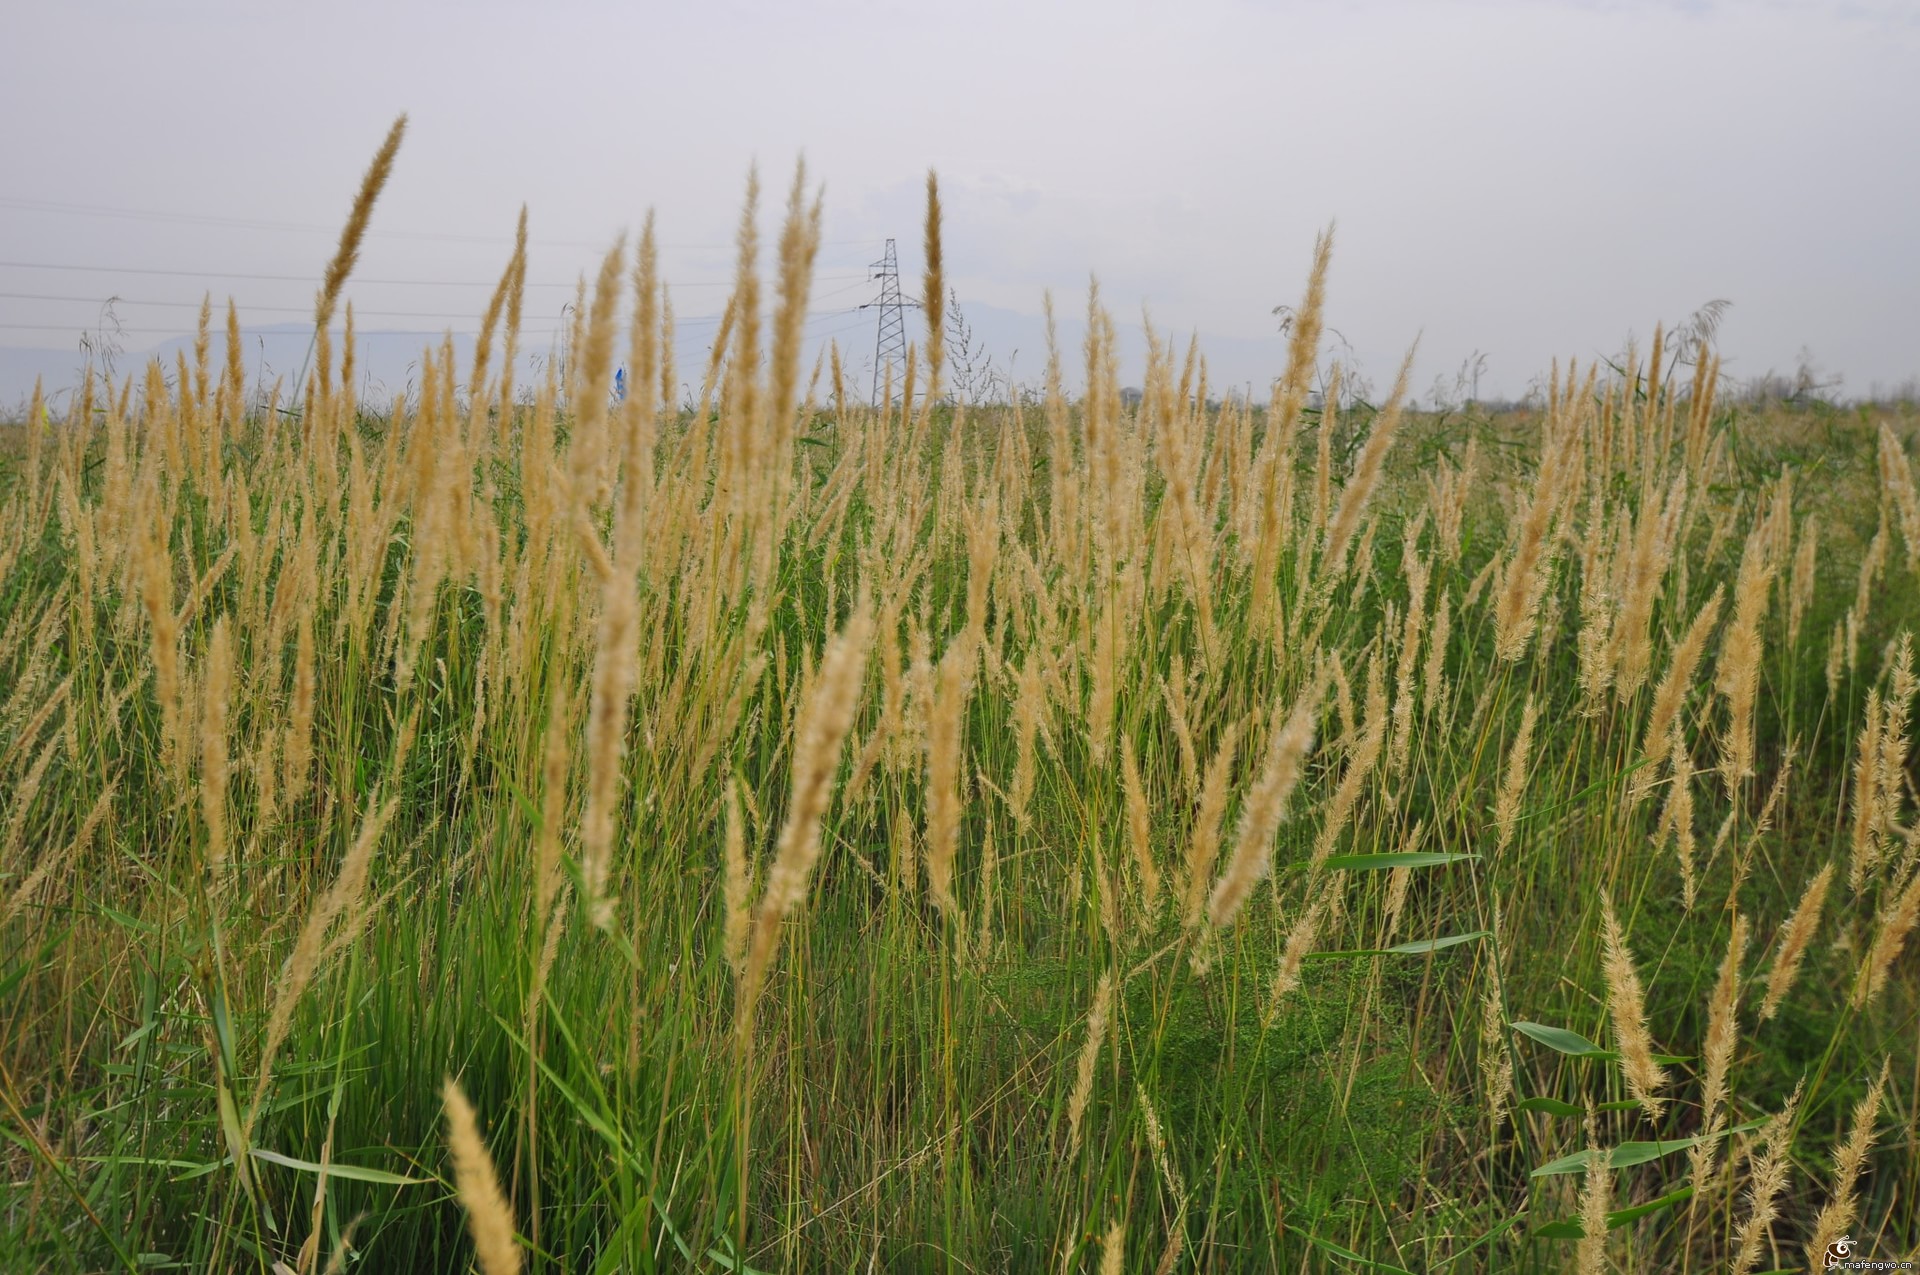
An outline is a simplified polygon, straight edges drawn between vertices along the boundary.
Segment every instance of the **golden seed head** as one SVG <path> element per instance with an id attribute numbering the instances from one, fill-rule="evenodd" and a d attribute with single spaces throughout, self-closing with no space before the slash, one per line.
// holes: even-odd
<path id="1" fill-rule="evenodd" d="M 476 1114 L 457 1082 L 448 1076 L 443 1085 L 442 1098 L 447 1121 L 447 1139 L 454 1164 L 456 1192 L 466 1213 L 479 1264 L 484 1275 L 517 1275 L 521 1268 L 521 1252 L 514 1236 L 515 1226 L 511 1207 L 501 1189 L 493 1164 L 480 1132 Z"/>

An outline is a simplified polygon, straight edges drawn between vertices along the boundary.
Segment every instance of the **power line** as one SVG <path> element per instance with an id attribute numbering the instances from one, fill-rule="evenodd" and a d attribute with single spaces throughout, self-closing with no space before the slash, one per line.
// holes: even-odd
<path id="1" fill-rule="evenodd" d="M 186 336 L 192 334 L 192 328 L 166 327 L 119 326 L 104 335 L 143 335 Z M 0 329 L 23 330 L 91 335 L 92 331 L 68 325 L 0 322 Z M 407 329 L 357 331 L 356 338 L 412 336 L 437 340 L 444 333 Z M 272 335 L 303 336 L 305 331 L 267 332 L 257 329 L 243 329 L 243 336 L 250 337 Z M 564 329 L 533 329 L 522 327 L 521 336 L 558 336 Z M 477 336 L 476 329 L 455 329 L 454 336 Z"/>
<path id="2" fill-rule="evenodd" d="M 0 268 L 177 277 L 236 279 L 254 281 L 318 283 L 316 276 L 304 275 L 215 271 L 201 271 L 67 264 L 0 261 Z M 363 278 L 357 276 L 350 278 L 350 283 L 372 285 L 494 288 L 499 280 L 442 280 Z M 680 283 L 667 282 L 673 289 L 704 287 L 732 287 L 735 281 L 729 279 Z M 815 280 L 828 282 L 850 279 L 866 282 L 871 276 L 863 273 L 817 275 Z M 578 282 L 529 282 L 525 287 L 574 290 Z"/>
<path id="3" fill-rule="evenodd" d="M 843 333 L 865 328 L 865 321 L 854 323 L 820 332 L 810 334 L 816 339 L 823 340 Z"/>
<path id="4" fill-rule="evenodd" d="M 862 275 L 860 276 L 834 276 L 834 278 L 847 277 L 855 278 L 855 282 L 851 283 L 824 293 L 816 294 L 813 299 L 818 300 L 840 295 L 860 287 L 870 281 L 870 276 Z"/>
<path id="5" fill-rule="evenodd" d="M 115 325 L 110 335 L 142 334 L 189 335 L 194 329 L 189 325 L 162 327 Z M 0 329 L 41 331 L 64 333 L 94 331 L 71 324 L 0 322 Z M 436 339 L 443 333 L 416 329 L 375 329 L 355 331 L 358 338 L 412 336 Z M 805 321 L 808 326 L 859 312 L 863 307 L 811 312 Z M 676 333 L 686 326 L 718 324 L 724 315 L 704 315 L 676 318 Z M 304 328 L 270 332 L 257 328 L 242 327 L 243 336 L 275 335 L 296 336 L 304 335 Z M 537 329 L 522 327 L 522 336 L 550 336 L 563 334 L 568 328 Z M 478 334 L 478 328 L 452 329 L 456 336 L 473 336 Z M 832 332 L 845 331 L 851 328 L 837 328 Z M 814 333 L 823 337 L 830 333 Z"/>
<path id="6" fill-rule="evenodd" d="M 143 220 L 161 223 L 203 225 L 234 229 L 253 229 L 334 235 L 339 233 L 339 225 L 289 222 L 145 209 L 137 209 L 15 197 L 0 197 L 0 207 L 19 211 Z M 368 237 L 498 245 L 502 237 L 439 232 L 369 229 Z M 581 248 L 604 251 L 607 246 L 604 242 L 529 239 L 531 246 Z M 722 250 L 734 247 L 732 243 L 660 243 L 662 250 Z M 877 241 L 871 238 L 822 241 L 825 246 L 871 245 Z"/>
<path id="7" fill-rule="evenodd" d="M 121 297 L 108 298 L 8 292 L 0 292 L 0 299 L 68 303 L 109 304 L 132 306 L 200 310 L 202 302 L 190 302 L 158 301 Z M 371 317 L 440 318 L 449 317 L 472 318 L 467 312 L 433 311 L 422 312 L 363 310 L 356 309 L 356 314 Z M 312 305 L 302 306 L 249 305 L 241 308 L 248 311 L 276 313 L 312 313 Z"/>
<path id="8" fill-rule="evenodd" d="M 130 306 L 200 310 L 202 302 L 157 301 L 120 297 L 107 298 L 7 292 L 0 292 L 0 299 L 99 305 L 112 304 Z M 441 318 L 470 319 L 474 317 L 470 312 L 363 310 L 355 308 L 356 317 L 399 318 Z M 312 306 L 249 305 L 237 308 L 245 312 L 308 314 L 312 312 Z M 678 317 L 676 323 L 719 322 L 722 314 Z M 838 314 L 843 311 L 817 312 Z"/>
<path id="9" fill-rule="evenodd" d="M 0 292 L 0 299 L 60 303 L 72 303 L 104 306 L 109 304 L 146 307 L 200 310 L 202 302 L 155 301 L 131 298 Z M 399 318 L 441 318 L 472 319 L 471 312 L 362 310 L 355 308 L 356 317 Z M 247 305 L 236 309 L 246 312 L 286 313 L 301 314 L 311 313 L 312 306 Z M 724 314 L 676 316 L 676 325 L 685 324 L 718 323 Z M 851 307 L 842 310 L 809 311 L 809 319 L 851 313 L 863 307 Z M 846 292 L 851 288 L 842 288 L 823 295 L 822 299 Z"/>
<path id="10" fill-rule="evenodd" d="M 862 306 L 854 306 L 835 311 L 821 312 L 807 320 L 808 325 L 831 318 L 836 318 L 857 313 L 866 307 Z M 861 324 L 854 326 L 865 326 Z"/>

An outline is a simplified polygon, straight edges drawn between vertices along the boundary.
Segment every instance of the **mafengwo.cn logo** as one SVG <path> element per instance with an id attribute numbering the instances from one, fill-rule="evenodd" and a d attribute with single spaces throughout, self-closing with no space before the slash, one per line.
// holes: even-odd
<path id="1" fill-rule="evenodd" d="M 1877 1260 L 1856 1254 L 1856 1243 L 1849 1237 L 1843 1237 L 1828 1244 L 1823 1259 L 1822 1270 L 1883 1271 L 1902 1271 L 1916 1269 L 1920 1264 L 1912 1260 L 1885 1259 Z"/>

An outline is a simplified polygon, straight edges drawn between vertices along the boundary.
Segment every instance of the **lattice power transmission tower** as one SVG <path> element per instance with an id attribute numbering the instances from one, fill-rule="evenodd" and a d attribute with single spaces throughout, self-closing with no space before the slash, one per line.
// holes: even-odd
<path id="1" fill-rule="evenodd" d="M 881 260 L 872 264 L 873 276 L 880 284 L 880 297 L 865 308 L 878 308 L 878 318 L 872 399 L 875 406 L 879 405 L 886 369 L 890 363 L 904 367 L 907 349 L 904 310 L 908 304 L 901 296 L 895 238 L 885 240 L 885 253 Z"/>

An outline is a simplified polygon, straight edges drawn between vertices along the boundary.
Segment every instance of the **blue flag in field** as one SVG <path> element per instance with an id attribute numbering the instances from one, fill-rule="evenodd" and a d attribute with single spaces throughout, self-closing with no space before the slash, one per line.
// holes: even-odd
<path id="1" fill-rule="evenodd" d="M 625 369 L 621 368 L 617 370 L 614 378 L 613 395 L 615 402 L 621 402 L 625 400 L 627 379 Z"/>

